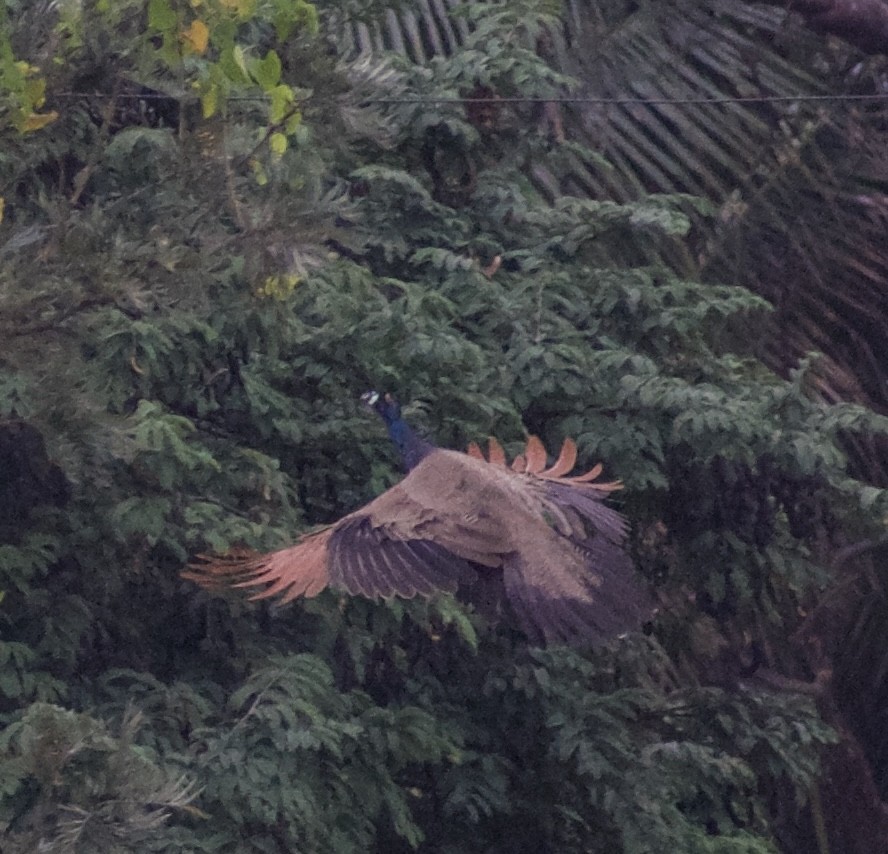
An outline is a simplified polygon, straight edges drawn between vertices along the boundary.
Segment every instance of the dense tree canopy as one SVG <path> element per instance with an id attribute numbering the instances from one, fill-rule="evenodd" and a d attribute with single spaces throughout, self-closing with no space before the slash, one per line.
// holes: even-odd
<path id="1" fill-rule="evenodd" d="M 848 437 L 885 434 L 886 420 L 863 406 L 820 399 L 814 354 L 781 379 L 758 356 L 772 306 L 758 294 L 701 268 L 720 217 L 702 192 L 607 193 L 595 175 L 628 170 L 560 132 L 548 104 L 574 84 L 540 49 L 562 23 L 536 3 L 472 3 L 448 21 L 459 38 L 423 63 L 353 47 L 392 12 L 369 4 L 234 0 L 6 3 L 0 39 L 0 627 L 0 822 L 3 851 L 551 851 L 824 852 L 843 809 L 821 766 L 856 745 L 824 688 L 834 659 L 833 590 L 857 580 L 848 568 L 881 534 L 888 495 L 848 472 Z M 450 598 L 380 603 L 331 594 L 281 609 L 202 593 L 179 574 L 199 552 L 275 547 L 366 502 L 400 476 L 382 430 L 357 404 L 367 387 L 397 390 L 415 424 L 442 445 L 458 448 L 492 433 L 516 450 L 530 431 L 554 447 L 567 434 L 626 486 L 619 505 L 632 522 L 632 554 L 661 608 L 647 629 L 593 650 L 541 649 Z M 845 761 L 865 808 L 880 809 L 867 764 Z M 600 192 L 571 191 L 579 163 Z M 475 91 L 499 96 L 472 106 L 458 100 Z"/>

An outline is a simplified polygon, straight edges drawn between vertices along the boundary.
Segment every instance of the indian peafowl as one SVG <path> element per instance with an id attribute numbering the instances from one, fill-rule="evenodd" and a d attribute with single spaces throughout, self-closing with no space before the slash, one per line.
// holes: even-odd
<path id="1" fill-rule="evenodd" d="M 466 454 L 438 448 L 419 437 L 402 417 L 398 403 L 390 396 L 368 391 L 361 399 L 381 416 L 409 471 L 403 480 L 371 502 L 329 527 L 302 537 L 295 545 L 268 554 L 211 559 L 184 574 L 207 588 L 266 586 L 252 598 L 280 596 L 282 602 L 316 595 L 327 586 L 372 598 L 430 596 L 440 591 L 459 592 L 487 613 L 510 615 L 533 642 L 581 644 L 605 640 L 637 627 L 653 613 L 649 600 L 623 548 L 626 520 L 602 501 L 619 483 L 597 483 L 601 464 L 581 476 L 567 476 L 577 462 L 575 442 L 566 439 L 556 463 L 546 469 L 546 450 L 538 438 L 530 437 L 524 452 L 508 468 L 502 447 L 491 439 L 487 458 L 474 443 Z"/>

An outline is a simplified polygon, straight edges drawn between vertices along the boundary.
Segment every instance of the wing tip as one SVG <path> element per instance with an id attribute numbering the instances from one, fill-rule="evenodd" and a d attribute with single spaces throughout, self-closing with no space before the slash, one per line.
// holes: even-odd
<path id="1" fill-rule="evenodd" d="M 293 546 L 277 551 L 263 554 L 247 549 L 237 548 L 224 555 L 199 555 L 180 573 L 180 577 L 196 584 L 211 593 L 265 586 L 248 597 L 249 602 L 279 596 L 282 604 L 300 597 L 312 598 L 327 586 L 326 557 L 326 544 L 331 531 L 327 529 L 303 537 Z"/>

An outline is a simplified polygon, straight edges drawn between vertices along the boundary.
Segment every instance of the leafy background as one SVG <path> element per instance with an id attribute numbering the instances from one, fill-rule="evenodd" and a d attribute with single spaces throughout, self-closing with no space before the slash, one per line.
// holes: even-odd
<path id="1" fill-rule="evenodd" d="M 875 330 L 880 302 L 881 108 L 829 110 L 803 103 L 559 106 L 557 96 L 657 98 L 870 91 L 880 86 L 880 64 L 806 31 L 780 9 L 745 3 L 415 5 L 217 2 L 7 3 L 1 38 L 0 256 L 0 619 L 0 811 L 4 851 L 630 851 L 747 852 L 876 850 L 888 836 L 880 796 L 887 779 L 879 711 L 885 690 L 878 558 L 886 506 L 877 448 L 885 432 L 877 351 L 847 300 L 863 305 Z M 397 463 L 379 425 L 362 412 L 356 398 L 369 387 L 396 390 L 417 427 L 450 448 L 494 433 L 513 449 L 532 431 L 554 448 L 566 434 L 627 485 L 619 505 L 632 521 L 632 553 L 660 600 L 660 616 L 643 631 L 597 650 L 535 649 L 504 627 L 491 627 L 454 600 L 373 603 L 329 593 L 285 609 L 207 595 L 178 576 L 198 552 L 282 546 L 311 525 L 332 521 L 398 480 Z M 466 106 L 470 93 L 500 100 Z"/>

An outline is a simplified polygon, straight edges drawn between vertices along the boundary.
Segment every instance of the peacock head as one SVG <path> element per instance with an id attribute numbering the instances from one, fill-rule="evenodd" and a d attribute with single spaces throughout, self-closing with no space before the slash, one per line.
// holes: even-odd
<path id="1" fill-rule="evenodd" d="M 378 391 L 367 391 L 361 397 L 361 402 L 379 414 L 385 423 L 389 425 L 400 420 L 401 414 L 400 406 L 393 396 L 389 393 L 380 394 Z"/>
<path id="2" fill-rule="evenodd" d="M 386 425 L 389 435 L 399 452 L 407 469 L 411 469 L 433 450 L 433 446 L 417 435 L 401 416 L 400 406 L 395 398 L 389 393 L 381 394 L 375 391 L 368 391 L 361 396 L 362 402 L 380 416 Z"/>

